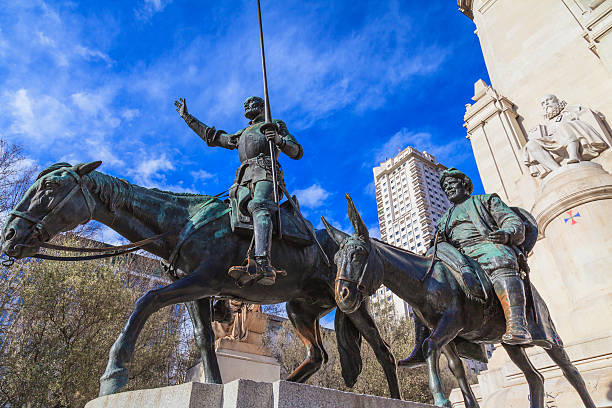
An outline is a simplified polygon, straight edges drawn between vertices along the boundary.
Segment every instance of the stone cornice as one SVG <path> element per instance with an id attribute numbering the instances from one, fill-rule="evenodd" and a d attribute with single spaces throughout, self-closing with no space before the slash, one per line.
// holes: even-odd
<path id="1" fill-rule="evenodd" d="M 457 5 L 460 11 L 473 21 L 473 17 L 474 18 L 472 10 L 473 2 L 473 0 L 457 0 Z"/>
<path id="2" fill-rule="evenodd" d="M 464 117 L 464 127 L 468 130 L 468 134 L 478 127 L 485 123 L 489 118 L 500 112 L 508 111 L 509 116 L 510 115 L 516 118 L 517 114 L 514 110 L 513 105 L 507 98 L 499 95 L 492 87 L 487 86 L 484 92 L 474 97 L 475 103 L 473 104 L 466 104 L 466 111 Z"/>

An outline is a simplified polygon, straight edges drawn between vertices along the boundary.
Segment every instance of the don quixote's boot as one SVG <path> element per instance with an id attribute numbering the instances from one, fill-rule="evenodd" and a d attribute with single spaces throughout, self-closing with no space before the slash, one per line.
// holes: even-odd
<path id="1" fill-rule="evenodd" d="M 531 336 L 528 330 L 526 318 L 526 300 L 524 284 L 521 278 L 512 270 L 512 276 L 505 275 L 494 279 L 494 288 L 502 306 L 506 321 L 506 331 L 502 338 L 502 342 L 511 345 L 529 344 L 532 340 Z"/>
<path id="2" fill-rule="evenodd" d="M 273 228 L 271 211 L 267 208 L 260 207 L 252 212 L 254 235 L 254 259 L 248 254 L 246 265 L 237 266 L 233 266 L 228 270 L 228 274 L 237 281 L 240 286 L 244 285 L 254 280 L 259 284 L 268 286 L 274 284 L 276 279 L 277 274 L 286 276 L 285 270 L 276 268 L 271 265 L 270 257 Z"/>
<path id="3" fill-rule="evenodd" d="M 254 250 L 257 278 L 257 282 L 262 285 L 274 285 L 277 274 L 286 275 L 285 270 L 278 269 L 271 265 L 270 257 L 271 249 L 273 228 L 271 211 L 266 208 L 260 208 L 252 212 L 254 232 L 254 242 L 255 250 Z"/>

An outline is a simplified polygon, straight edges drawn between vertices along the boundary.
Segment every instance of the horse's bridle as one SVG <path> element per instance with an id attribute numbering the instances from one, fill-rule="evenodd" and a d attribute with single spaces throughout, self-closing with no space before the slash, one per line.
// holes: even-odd
<path id="1" fill-rule="evenodd" d="M 66 196 L 53 207 L 49 211 L 46 215 L 41 218 L 33 217 L 23 212 L 16 210 L 11 211 L 10 215 L 26 220 L 32 224 L 32 230 L 38 231 L 42 242 L 37 246 L 50 249 L 65 251 L 98 253 L 98 255 L 68 257 L 43 254 L 36 254 L 31 257 L 41 259 L 67 261 L 76 261 L 91 260 L 112 257 L 137 251 L 144 246 L 155 241 L 160 238 L 166 236 L 171 232 L 165 232 L 140 241 L 120 246 L 113 246 L 102 248 L 92 248 L 70 247 L 43 242 L 51 238 L 56 234 L 50 233 L 47 228 L 47 224 L 48 220 L 59 212 L 74 195 L 79 189 L 83 195 L 88 213 L 87 218 L 79 223 L 79 225 L 88 223 L 93 217 L 93 210 L 95 205 L 95 201 L 91 193 L 84 184 L 83 179 L 77 172 L 70 168 L 64 168 L 63 170 L 69 173 L 76 180 L 76 185 L 68 192 Z M 9 267 L 14 263 L 15 259 L 9 256 L 9 260 L 2 261 L 2 266 Z M 30 245 L 19 244 L 14 247 L 35 247 Z"/>
<path id="2" fill-rule="evenodd" d="M 78 224 L 85 224 L 93 218 L 93 209 L 95 205 L 95 201 L 88 189 L 83 185 L 83 177 L 81 176 L 74 170 L 69 168 L 62 169 L 72 176 L 76 180 L 76 185 L 69 191 L 65 197 L 49 210 L 49 212 L 41 218 L 36 218 L 17 210 L 11 210 L 10 215 L 21 218 L 32 223 L 34 230 L 38 231 L 41 235 L 42 241 L 52 238 L 54 234 L 50 234 L 47 228 L 47 224 L 48 220 L 59 212 L 79 189 L 82 192 L 88 212 L 87 219 Z"/>
<path id="3" fill-rule="evenodd" d="M 369 263 L 370 257 L 372 256 L 372 252 L 377 250 L 372 246 L 370 246 L 370 251 L 368 251 L 368 258 L 363 267 L 359 275 L 358 279 L 355 280 L 343 277 L 339 277 L 337 276 L 335 280 L 335 285 L 339 281 L 347 282 L 356 285 L 358 291 L 364 295 L 369 296 L 368 289 L 362 282 Z M 340 248 L 341 251 L 345 245 L 344 243 Z"/>

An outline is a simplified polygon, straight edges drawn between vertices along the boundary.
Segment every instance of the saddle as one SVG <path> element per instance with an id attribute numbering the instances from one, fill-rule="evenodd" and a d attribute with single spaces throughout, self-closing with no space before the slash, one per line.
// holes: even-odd
<path id="1" fill-rule="evenodd" d="M 471 299 L 484 304 L 491 296 L 495 296 L 492 283 L 489 277 L 479 264 L 471 258 L 463 254 L 456 248 L 446 242 L 439 242 L 435 251 L 435 255 L 438 261 L 442 261 L 446 265 L 461 288 L 467 297 Z M 431 247 L 425 256 L 433 257 L 434 247 Z"/>
<path id="2" fill-rule="evenodd" d="M 312 224 L 307 220 L 302 218 L 300 212 L 299 205 L 296 195 L 291 198 L 298 208 L 293 207 L 289 200 L 283 202 L 280 206 L 282 230 L 282 238 L 288 242 L 301 247 L 310 245 L 314 243 L 312 236 L 309 230 L 314 231 Z M 239 192 L 236 194 L 230 194 L 230 219 L 232 231 L 237 234 L 249 237 L 253 235 L 253 224 L 252 219 L 246 208 L 245 202 L 246 202 L 245 196 Z M 274 236 L 278 236 L 278 219 L 275 215 L 273 218 L 273 232 Z M 241 186 L 240 189 L 249 190 Z"/>

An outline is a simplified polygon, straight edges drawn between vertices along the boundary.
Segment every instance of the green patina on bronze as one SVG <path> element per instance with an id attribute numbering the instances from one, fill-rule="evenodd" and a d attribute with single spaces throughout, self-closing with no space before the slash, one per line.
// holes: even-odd
<path id="1" fill-rule="evenodd" d="M 440 378 L 439 356 L 444 353 L 459 384 L 467 408 L 478 408 L 478 403 L 467 381 L 460 357 L 488 361 L 482 344 L 501 342 L 513 361 L 526 375 L 529 383 L 531 403 L 534 408 L 543 408 L 544 389 L 542 378 L 529 361 L 524 348 L 537 345 L 543 347 L 578 392 L 586 407 L 595 407 L 582 378 L 565 351 L 543 300 L 526 278 L 528 270 L 524 256 L 534 245 L 538 231 L 531 216 L 523 210 L 508 207 L 495 195 L 470 196 L 472 191 L 471 180 L 457 169 L 450 169 L 441 177 L 444 190 L 454 206 L 440 220 L 437 243 L 424 257 L 369 237 L 369 232 L 351 199 L 347 195 L 348 215 L 355 232 L 352 236 L 333 227 L 323 218 L 326 229 L 339 247 L 334 259 L 338 267 L 336 279 L 335 298 L 339 309 L 349 314 L 382 284 L 411 305 L 415 314 L 416 347 L 409 358 L 398 362 L 400 366 L 428 365 L 430 387 L 436 406 L 451 408 L 451 404 L 444 394 Z"/>
<path id="2" fill-rule="evenodd" d="M 174 282 L 166 287 L 150 291 L 136 302 L 134 310 L 110 351 L 107 368 L 100 381 L 100 395 L 115 393 L 128 383 L 128 370 L 126 365 L 132 358 L 138 334 L 149 317 L 160 308 L 177 303 L 185 303 L 192 319 L 196 344 L 201 352 L 204 376 L 207 382 L 222 383 L 214 346 L 214 336 L 211 325 L 211 298 L 238 299 L 251 303 L 268 304 L 287 302 L 287 314 L 308 350 L 305 361 L 287 379 L 291 381 L 304 382 L 319 369 L 325 358 L 318 320 L 336 307 L 334 300 L 335 267 L 329 264 L 314 242 L 296 244 L 287 239 L 275 240 L 271 253 L 271 261 L 288 272 L 288 276 L 279 280 L 272 286 L 261 286 L 252 281 L 240 285 L 226 273 L 231 266 L 241 264 L 251 243 L 251 236 L 231 232 L 230 207 L 228 202 L 210 195 L 182 194 L 144 188 L 96 171 L 101 162 L 74 165 L 59 163 L 44 170 L 29 189 L 8 219 L 3 230 L 2 252 L 19 260 L 36 254 L 42 244 L 58 234 L 93 219 L 110 227 L 130 241 L 135 242 L 163 233 L 164 237 L 144 246 L 145 250 L 165 260 L 168 272 Z M 387 375 L 392 397 L 399 398 L 399 386 L 393 356 L 387 351 L 365 304 L 349 316 L 337 310 L 335 323 L 344 380 L 349 387 L 354 384 L 361 370 L 359 345 L 362 334 L 374 348 Z M 324 230 L 314 232 L 329 258 L 339 248 Z M 297 223 L 293 207 L 282 203 L 281 210 L 286 228 L 291 229 L 290 219 Z"/>
<path id="3" fill-rule="evenodd" d="M 228 192 L 232 203 L 234 221 L 231 225 L 252 225 L 254 240 L 253 250 L 256 269 L 255 274 L 250 274 L 247 266 L 235 265 L 230 269 L 230 273 L 236 280 L 243 280 L 245 276 L 250 277 L 265 285 L 273 284 L 277 274 L 284 274 L 284 271 L 273 266 L 270 261 L 274 216 L 278 210 L 278 204 L 275 200 L 275 178 L 281 191 L 285 189 L 282 170 L 277 160 L 281 151 L 294 160 L 300 159 L 303 154 L 302 148 L 288 130 L 284 122 L 276 119 L 268 123 L 264 122 L 264 101 L 258 97 L 249 97 L 244 104 L 245 116 L 249 121 L 249 126 L 235 133 L 230 133 L 205 125 L 188 112 L 185 100 L 181 98 L 174 102 L 180 115 L 194 132 L 204 140 L 209 147 L 221 147 L 232 150 L 237 149 L 241 164 L 236 173 L 234 184 Z M 272 158 L 269 145 L 270 141 L 277 147 Z"/>

